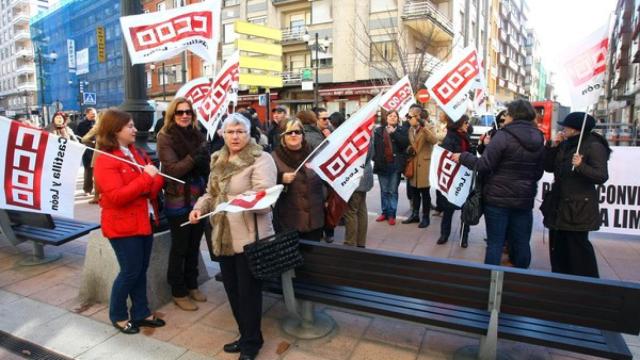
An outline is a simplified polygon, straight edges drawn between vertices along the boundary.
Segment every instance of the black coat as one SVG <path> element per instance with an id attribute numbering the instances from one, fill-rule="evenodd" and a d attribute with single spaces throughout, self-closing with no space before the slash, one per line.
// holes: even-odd
<path id="1" fill-rule="evenodd" d="M 598 194 L 595 185 L 604 184 L 608 179 L 608 169 L 607 162 L 609 158 L 610 149 L 606 140 L 596 132 L 584 136 L 580 152 L 583 157 L 582 163 L 572 171 L 572 157 L 576 151 L 579 136 L 575 136 L 562 142 L 556 147 L 547 147 L 545 152 L 544 171 L 554 172 L 554 182 L 551 196 L 555 198 L 544 201 L 553 201 L 553 211 L 545 216 L 544 221 L 545 226 L 555 230 L 576 231 L 587 231 L 598 230 L 601 224 L 601 219 L 599 211 Z"/>
<path id="2" fill-rule="evenodd" d="M 460 153 L 463 151 L 462 148 L 463 136 L 465 137 L 468 143 L 469 147 L 467 151 L 471 153 L 475 153 L 475 149 L 472 145 L 468 134 L 463 134 L 465 135 L 460 134 L 455 131 L 447 130 L 447 133 L 440 146 L 445 149 L 451 152 L 456 153 Z"/>
<path id="3" fill-rule="evenodd" d="M 531 121 L 516 120 L 496 132 L 480 158 L 470 153 L 463 153 L 459 159 L 462 164 L 471 169 L 475 167 L 483 177 L 483 200 L 486 204 L 498 207 L 524 209 L 532 209 L 537 189 L 537 181 L 542 177 L 543 171 L 544 149 L 544 136 Z"/>
<path id="4" fill-rule="evenodd" d="M 374 152 L 373 161 L 374 163 L 373 172 L 377 174 L 390 174 L 396 172 L 402 172 L 405 166 L 407 157 L 406 150 L 409 144 L 407 128 L 399 126 L 396 129 L 390 136 L 393 153 L 393 162 L 386 162 L 384 151 L 384 135 L 385 127 L 381 126 L 374 129 L 373 134 L 373 140 Z"/>

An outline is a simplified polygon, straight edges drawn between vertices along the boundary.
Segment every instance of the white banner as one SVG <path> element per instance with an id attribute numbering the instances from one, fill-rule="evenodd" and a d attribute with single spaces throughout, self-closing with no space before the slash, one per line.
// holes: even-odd
<path id="1" fill-rule="evenodd" d="M 67 39 L 67 43 L 68 65 L 68 69 L 70 73 L 74 73 L 76 70 L 76 60 L 75 41 L 72 39 Z"/>
<path id="2" fill-rule="evenodd" d="M 237 94 L 239 78 L 239 52 L 236 52 L 229 57 L 216 77 L 199 105 L 195 107 L 198 118 L 207 130 L 210 137 L 217 128 L 222 115 L 228 112 L 228 107 L 231 102 L 237 105 Z"/>
<path id="3" fill-rule="evenodd" d="M 227 212 L 234 213 L 246 211 L 266 209 L 275 203 L 283 190 L 284 186 L 279 184 L 270 188 L 250 194 L 238 196 L 231 201 L 218 204 L 211 215 L 214 215 L 220 212 Z"/>
<path id="4" fill-rule="evenodd" d="M 469 90 L 477 88 L 479 83 L 478 76 L 483 75 L 478 60 L 477 50 L 473 47 L 467 47 L 435 73 L 430 76 L 425 83 L 428 90 L 437 103 L 447 114 L 454 122 L 466 112 L 468 95 Z"/>
<path id="5" fill-rule="evenodd" d="M 358 186 L 364 171 L 365 162 L 378 109 L 380 96 L 378 95 L 362 108 L 354 114 L 332 133 L 326 140 L 324 146 L 309 163 L 310 167 L 324 180 L 331 186 L 341 198 L 347 201 Z"/>
<path id="6" fill-rule="evenodd" d="M 565 55 L 564 69 L 568 78 L 570 95 L 572 100 L 572 108 L 576 111 L 585 111 L 587 107 L 596 103 L 604 87 L 603 83 L 604 79 L 607 61 L 607 56 L 609 44 L 608 33 L 608 23 L 592 33 L 578 45 Z"/>
<path id="7" fill-rule="evenodd" d="M 597 186 L 600 215 L 603 221 L 599 232 L 635 235 L 640 235 L 640 167 L 629 164 L 636 164 L 640 156 L 640 147 L 622 146 L 612 146 L 613 151 L 608 164 L 609 179 L 605 184 Z M 553 182 L 553 174 L 545 172 L 538 186 L 537 199 L 535 209 L 539 209 L 544 191 L 550 190 Z"/>
<path id="8" fill-rule="evenodd" d="M 435 186 L 435 189 L 440 191 L 447 199 L 451 203 L 459 207 L 463 205 L 469 195 L 473 171 L 462 165 L 455 162 L 451 159 L 453 153 L 439 146 L 435 146 L 432 153 L 429 173 L 431 186 Z"/>
<path id="9" fill-rule="evenodd" d="M 217 55 L 220 27 L 221 4 L 220 0 L 209 0 L 165 11 L 121 17 L 120 21 L 122 32 L 126 42 L 132 64 L 148 63 L 168 59 L 188 49 L 209 63 L 215 66 Z"/>
<path id="10" fill-rule="evenodd" d="M 76 186 L 76 179 L 85 147 L 77 142 L 70 141 L 41 130 L 25 126 L 5 118 L 0 117 L 0 143 L 2 147 L 0 154 L 0 178 L 3 179 L 4 189 L 0 193 L 0 208 L 50 214 L 70 218 L 74 217 L 74 197 Z"/>
<path id="11" fill-rule="evenodd" d="M 411 105 L 416 103 L 413 95 L 413 91 L 409 79 L 408 75 L 401 79 L 381 96 L 379 106 L 388 111 L 394 110 L 398 111 L 399 117 L 402 120 L 408 112 Z"/>
<path id="12" fill-rule="evenodd" d="M 193 105 L 194 109 L 199 108 L 201 104 L 205 98 L 210 88 L 212 83 L 210 79 L 206 77 L 200 77 L 190 81 L 182 86 L 177 92 L 175 97 L 181 97 L 185 98 L 190 101 Z M 201 118 L 200 113 L 196 110 L 196 114 L 199 121 L 206 127 L 208 119 Z"/>
<path id="13" fill-rule="evenodd" d="M 81 75 L 89 73 L 89 50 L 88 48 L 84 48 L 79 51 L 76 52 L 76 67 L 77 65 L 76 75 Z"/>

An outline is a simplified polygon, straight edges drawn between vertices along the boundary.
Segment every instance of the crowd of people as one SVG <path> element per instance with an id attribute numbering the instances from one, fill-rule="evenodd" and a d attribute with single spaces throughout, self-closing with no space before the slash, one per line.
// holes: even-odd
<path id="1" fill-rule="evenodd" d="M 323 107 L 291 114 L 282 106 L 274 107 L 270 120 L 262 124 L 253 108 L 239 109 L 225 117 L 209 142 L 198 124 L 192 102 L 176 97 L 168 106 L 157 132 L 157 154 L 162 172 L 184 182 L 164 180 L 145 153 L 134 147 L 136 131 L 130 114 L 112 108 L 98 114 L 90 107 L 73 135 L 65 113 L 55 113 L 49 132 L 76 140 L 131 162 L 126 163 L 88 151 L 83 163 L 85 167 L 84 191 L 100 203 L 102 230 L 114 250 L 121 269 L 113 285 L 109 313 L 112 324 L 125 334 L 138 333 L 141 327 L 163 327 L 164 321 L 150 313 L 146 296 L 146 276 L 152 240 L 152 226 L 159 221 L 159 197 L 163 200 L 163 212 L 168 220 L 172 242 L 168 262 L 167 280 L 175 303 L 181 310 L 194 311 L 208 298 L 198 289 L 198 264 L 200 243 L 204 233 L 210 239 L 211 251 L 220 264 L 221 276 L 241 337 L 223 347 L 225 352 L 240 353 L 240 360 L 255 359 L 263 343 L 261 329 L 261 281 L 252 275 L 243 247 L 259 238 L 295 229 L 305 239 L 333 243 L 335 226 L 345 224 L 344 246 L 366 247 L 368 216 L 366 199 L 377 175 L 380 190 L 381 210 L 375 220 L 396 227 L 400 183 L 404 177 L 411 210 L 400 226 L 415 224 L 422 229 L 432 226 L 432 216 L 441 216 L 438 244 L 447 244 L 452 232 L 452 219 L 459 208 L 438 190 L 432 206 L 430 172 L 433 149 L 438 145 L 452 153 L 452 159 L 477 172 L 482 187 L 483 213 L 486 224 L 486 264 L 499 265 L 505 247 L 514 266 L 528 269 L 531 259 L 530 242 L 537 184 L 544 171 L 554 172 L 555 181 L 551 191 L 545 195 L 541 208 L 545 224 L 550 230 L 550 256 L 553 272 L 598 277 L 598 267 L 588 233 L 600 227 L 595 186 L 608 180 L 607 163 L 611 150 L 603 137 L 592 131 L 596 120 L 583 113 L 572 113 L 559 124 L 564 128 L 548 143 L 535 124 L 536 112 L 527 100 L 515 100 L 497 115 L 494 129 L 483 135 L 476 147 L 470 139 L 470 121 L 467 115 L 452 120 L 442 111 L 435 122 L 421 105 L 412 105 L 404 120 L 397 111 L 382 112 L 380 124 L 373 131 L 362 178 L 350 199 L 344 202 L 304 161 L 346 120 L 340 113 L 329 114 Z M 272 209 L 238 213 L 218 213 L 206 221 L 198 219 L 221 204 L 248 192 L 266 189 L 278 184 L 286 187 Z M 462 223 L 460 247 L 467 248 L 470 226 Z M 584 137 L 576 154 L 584 120 Z"/>

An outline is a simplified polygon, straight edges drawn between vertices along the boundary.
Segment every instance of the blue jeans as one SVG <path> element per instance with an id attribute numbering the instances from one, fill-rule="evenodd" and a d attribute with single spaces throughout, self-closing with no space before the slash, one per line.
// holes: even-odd
<path id="1" fill-rule="evenodd" d="M 500 265 L 501 258 L 503 249 L 506 239 L 509 239 L 512 252 L 511 262 L 518 268 L 528 268 L 531 260 L 530 240 L 532 229 L 532 224 L 533 218 L 531 209 L 523 209 L 507 208 L 484 205 L 484 215 L 486 223 L 487 239 L 487 247 L 485 257 L 485 264 Z"/>
<path id="2" fill-rule="evenodd" d="M 110 243 L 115 252 L 120 267 L 120 271 L 114 281 L 112 289 L 109 307 L 109 317 L 112 322 L 121 321 L 129 319 L 135 321 L 147 318 L 151 313 L 148 307 L 147 292 L 147 271 L 149 264 L 151 250 L 152 246 L 153 236 L 138 236 L 114 239 L 110 239 Z M 127 298 L 130 297 L 132 304 L 130 312 L 127 309 Z"/>
<path id="3" fill-rule="evenodd" d="M 380 186 L 381 200 L 382 214 L 388 217 L 396 217 L 397 208 L 398 200 L 398 189 L 400 181 L 400 172 L 392 172 L 394 173 L 382 174 L 378 174 L 378 177 Z"/>

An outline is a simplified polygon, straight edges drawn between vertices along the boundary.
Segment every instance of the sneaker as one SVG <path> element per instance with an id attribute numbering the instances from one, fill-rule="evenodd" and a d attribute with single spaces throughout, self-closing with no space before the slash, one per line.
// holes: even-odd
<path id="1" fill-rule="evenodd" d="M 206 302 L 207 300 L 206 296 L 198 289 L 191 289 L 193 290 L 189 290 L 189 297 L 193 300 L 197 302 Z"/>
<path id="2" fill-rule="evenodd" d="M 190 297 L 184 296 L 186 297 L 174 297 L 173 300 L 176 305 L 181 309 L 185 311 L 194 311 L 198 310 L 198 306 L 192 302 L 189 298 Z"/>
<path id="3" fill-rule="evenodd" d="M 395 217 L 390 217 L 388 220 L 388 224 L 392 226 L 394 226 L 396 224 L 396 220 Z"/>
<path id="4" fill-rule="evenodd" d="M 387 216 L 383 214 L 379 215 L 375 220 L 377 222 L 381 222 L 387 220 Z"/>

